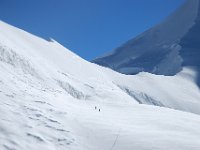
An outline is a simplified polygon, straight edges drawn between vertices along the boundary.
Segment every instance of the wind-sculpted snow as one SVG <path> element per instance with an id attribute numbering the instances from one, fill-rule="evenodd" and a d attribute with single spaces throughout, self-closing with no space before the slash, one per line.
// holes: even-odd
<path id="1" fill-rule="evenodd" d="M 73 87 L 73 86 L 66 82 L 58 81 L 57 81 L 60 87 L 63 89 L 69 94 L 73 97 L 77 99 L 87 99 L 88 96 L 83 94 L 81 91 L 79 91 Z"/>
<path id="2" fill-rule="evenodd" d="M 20 149 L 20 150 L 29 148 L 30 149 L 57 149 L 56 146 L 60 149 L 64 149 L 74 142 L 74 138 L 66 126 L 62 123 L 58 119 L 66 117 L 66 113 L 56 110 L 54 106 L 50 104 L 49 100 L 48 103 L 41 99 L 37 100 L 37 98 L 32 98 L 26 94 L 26 99 L 19 97 L 13 99 L 4 97 L 1 94 L 1 99 L 4 99 L 5 101 L 1 101 L 1 114 L 0 124 L 1 122 L 0 129 L 0 139 L 1 137 L 0 147 L 2 150 L 15 149 Z"/>
<path id="3" fill-rule="evenodd" d="M 11 65 L 16 68 L 21 69 L 22 69 L 22 71 L 26 74 L 30 74 L 37 78 L 40 78 L 36 71 L 34 70 L 29 61 L 24 58 L 21 56 L 20 56 L 15 52 L 11 49 L 5 46 L 2 46 L 2 44 L 0 44 L 0 61 L 8 64 Z"/>
<path id="4" fill-rule="evenodd" d="M 97 150 L 114 149 L 122 150 L 131 149 L 144 150 L 148 149 L 153 150 L 166 150 L 170 149 L 181 150 L 196 150 L 200 149 L 200 134 L 199 130 L 200 118 L 198 114 L 200 114 L 200 93 L 198 87 L 195 83 L 196 72 L 193 69 L 185 67 L 178 75 L 169 77 L 142 72 L 137 75 L 130 76 L 121 74 L 108 69 L 86 61 L 68 50 L 54 40 L 48 41 L 42 39 L 0 21 L 0 150 L 36 150 L 40 149 L 49 150 Z M 156 107 L 151 105 L 161 106 L 163 107 Z M 169 53 L 168 57 L 174 54 Z M 140 104 L 149 104 L 147 105 L 138 105 Z"/>
<path id="5" fill-rule="evenodd" d="M 129 95 L 135 99 L 139 104 L 146 104 L 150 105 L 166 107 L 166 106 L 161 103 L 161 102 L 156 100 L 147 94 L 142 92 L 138 92 L 132 91 L 129 89 L 124 87 L 118 86 Z"/>

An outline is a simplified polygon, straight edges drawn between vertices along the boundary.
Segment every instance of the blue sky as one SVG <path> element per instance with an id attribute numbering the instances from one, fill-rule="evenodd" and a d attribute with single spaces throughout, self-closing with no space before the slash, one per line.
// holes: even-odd
<path id="1" fill-rule="evenodd" d="M 119 46 L 130 39 L 161 21 L 183 3 L 186 0 L 0 0 L 0 19 L 8 23 L 18 27 L 41 37 L 46 38 L 52 37 L 59 42 L 85 59 L 90 60 Z"/>

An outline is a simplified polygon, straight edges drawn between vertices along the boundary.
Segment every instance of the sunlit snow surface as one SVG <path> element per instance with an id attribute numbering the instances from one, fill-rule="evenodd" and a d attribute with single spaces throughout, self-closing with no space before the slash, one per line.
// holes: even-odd
<path id="1" fill-rule="evenodd" d="M 133 149 L 144 150 L 196 150 L 200 149 L 200 116 L 200 93 L 198 87 L 195 83 L 196 74 L 193 68 L 186 68 L 177 75 L 172 77 L 158 76 L 143 72 L 137 75 L 132 76 L 122 75 L 111 70 L 88 62 L 66 49 L 54 40 L 48 41 L 39 38 L 4 23 L 0 21 L 0 150 L 36 150 L 40 149 L 51 150 L 127 150 Z"/>

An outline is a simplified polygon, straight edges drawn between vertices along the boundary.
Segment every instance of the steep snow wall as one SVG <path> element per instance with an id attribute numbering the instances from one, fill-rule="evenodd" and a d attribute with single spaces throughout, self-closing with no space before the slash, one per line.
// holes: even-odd
<path id="1" fill-rule="evenodd" d="M 91 61 L 103 66 L 105 66 L 122 73 L 127 74 L 136 74 L 143 71 L 163 75 L 174 75 L 181 71 L 183 66 L 191 66 L 196 67 L 196 71 L 199 71 L 200 52 L 199 45 L 200 34 L 199 13 L 200 15 L 199 6 L 199 0 L 187 0 L 182 6 L 173 13 L 164 21 L 158 25 L 150 29 L 133 39 L 124 44 L 112 52 L 108 54 Z"/>
<path id="2" fill-rule="evenodd" d="M 199 2 L 198 15 L 197 17 L 196 17 L 194 26 L 191 28 L 190 29 L 181 40 L 180 43 L 181 47 L 180 54 L 183 59 L 183 61 L 182 65 L 185 66 L 194 66 L 197 71 L 198 75 L 197 76 L 197 83 L 200 87 L 200 4 Z"/>

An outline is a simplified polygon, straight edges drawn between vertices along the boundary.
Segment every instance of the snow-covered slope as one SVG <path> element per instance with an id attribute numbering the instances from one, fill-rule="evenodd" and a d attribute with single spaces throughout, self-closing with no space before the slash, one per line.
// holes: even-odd
<path id="1" fill-rule="evenodd" d="M 198 88 L 194 81 L 196 75 L 193 69 L 187 68 L 177 75 L 172 77 L 158 76 L 143 72 L 137 75 L 133 76 L 124 75 L 111 70 L 86 61 L 68 50 L 54 40 L 48 41 L 32 35 L 24 31 L 11 26 L 3 22 L 0 22 L 0 149 L 4 150 L 15 149 L 19 150 L 36 149 L 62 150 L 71 149 L 77 150 L 128 149 L 166 149 L 195 150 L 200 148 L 199 140 L 200 134 L 199 130 L 200 116 L 195 115 L 200 113 L 200 93 Z M 138 105 L 141 103 L 162 106 L 158 107 L 146 105 Z M 179 111 L 177 110 L 183 110 L 187 112 Z M 169 107 L 175 109 L 164 108 Z M 189 113 L 188 112 L 192 112 L 196 114 Z"/>
<path id="2" fill-rule="evenodd" d="M 199 75 L 200 65 L 200 26 L 199 22 L 200 18 L 200 0 L 187 0 L 184 4 L 164 21 L 158 25 L 150 29 L 133 39 L 124 44 L 120 47 L 108 54 L 98 58 L 93 61 L 93 62 L 104 66 L 109 67 L 119 72 L 127 74 L 135 74 L 142 71 L 148 72 L 156 74 L 167 75 L 174 75 L 181 71 L 184 66 L 194 66 L 198 74 L 197 84 L 200 85 L 200 79 Z"/>

